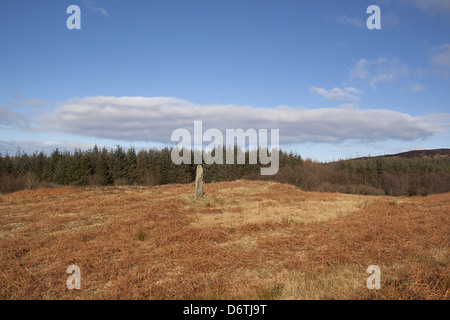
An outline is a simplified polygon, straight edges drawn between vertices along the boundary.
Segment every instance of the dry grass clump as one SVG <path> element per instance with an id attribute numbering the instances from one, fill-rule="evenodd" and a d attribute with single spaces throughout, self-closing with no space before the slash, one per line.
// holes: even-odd
<path id="1" fill-rule="evenodd" d="M 326 194 L 313 192 L 304 192 L 293 186 L 276 183 L 252 182 L 251 187 L 239 186 L 225 187 L 212 194 L 207 194 L 203 201 L 207 208 L 198 211 L 195 224 L 199 226 L 216 225 L 227 227 L 236 227 L 248 224 L 256 224 L 268 221 L 275 221 L 284 224 L 296 224 L 327 221 L 347 214 L 365 206 L 371 202 L 371 198 L 358 195 L 334 194 L 330 193 Z M 188 205 L 195 205 L 193 199 Z M 218 197 L 217 194 L 226 196 Z"/>
<path id="2" fill-rule="evenodd" d="M 290 185 L 258 181 L 240 181 L 205 184 L 205 198 L 195 202 L 193 185 L 177 185 L 154 187 L 98 187 L 25 190 L 0 197 L 0 299 L 449 299 L 450 276 L 449 259 L 449 217 L 450 193 L 425 197 L 399 198 L 304 192 Z M 366 288 L 367 266 L 376 264 L 381 268 L 381 290 L 370 290 Z M 81 290 L 67 290 L 67 267 L 73 264 L 81 268 Z"/>

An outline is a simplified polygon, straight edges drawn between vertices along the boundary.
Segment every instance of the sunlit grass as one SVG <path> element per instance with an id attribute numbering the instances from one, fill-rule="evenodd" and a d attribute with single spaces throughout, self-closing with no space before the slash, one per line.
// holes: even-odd
<path id="1" fill-rule="evenodd" d="M 290 185 L 258 181 L 239 181 L 205 184 L 205 198 L 196 202 L 193 184 L 152 187 L 112 187 L 60 188 L 28 190 L 0 196 L 0 269 L 3 279 L 0 283 L 0 299 L 264 299 L 449 299 L 449 230 L 450 194 L 405 198 L 305 192 Z M 376 292 L 366 289 L 366 267 L 374 264 L 381 267 L 382 289 Z M 73 263 L 81 268 L 82 289 L 76 292 L 68 290 L 65 284 L 68 276 L 64 270 Z"/>

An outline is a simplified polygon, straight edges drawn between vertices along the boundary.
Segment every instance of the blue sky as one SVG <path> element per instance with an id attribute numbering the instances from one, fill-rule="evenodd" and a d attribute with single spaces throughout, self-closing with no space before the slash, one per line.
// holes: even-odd
<path id="1" fill-rule="evenodd" d="M 139 148 L 176 144 L 170 140 L 172 130 L 183 127 L 192 129 L 194 120 L 203 120 L 204 128 L 233 129 L 279 129 L 282 148 L 319 161 L 399 152 L 415 149 L 449 148 L 450 56 L 450 0 L 394 0 L 372 1 L 352 0 L 291 1 L 217 0 L 151 1 L 137 0 L 43 1 L 3 0 L 0 4 L 0 153 L 15 154 L 18 147 L 28 152 L 78 148 L 85 149 L 95 145 L 113 147 L 117 144 Z M 73 3 L 81 8 L 81 30 L 68 30 L 66 8 Z M 366 8 L 373 3 L 381 8 L 381 30 L 368 30 Z"/>

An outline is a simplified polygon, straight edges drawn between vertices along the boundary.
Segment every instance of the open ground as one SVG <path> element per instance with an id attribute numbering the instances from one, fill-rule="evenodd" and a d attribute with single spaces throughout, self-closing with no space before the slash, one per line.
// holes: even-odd
<path id="1" fill-rule="evenodd" d="M 195 200 L 193 184 L 152 187 L 65 187 L 49 189 L 26 190 L 0 196 L 0 299 L 446 299 L 450 299 L 449 234 L 450 193 L 415 197 L 364 196 L 334 193 L 305 192 L 291 185 L 270 182 L 240 181 L 205 184 L 203 200 Z M 381 270 L 381 290 L 368 290 L 366 268 L 377 264 Z M 69 276 L 66 272 L 69 265 L 78 265 L 81 271 L 81 290 L 68 290 L 66 283 Z"/>

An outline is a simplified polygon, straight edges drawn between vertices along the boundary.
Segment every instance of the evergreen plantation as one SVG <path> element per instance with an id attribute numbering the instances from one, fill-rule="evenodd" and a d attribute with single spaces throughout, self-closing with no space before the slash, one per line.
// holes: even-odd
<path id="1" fill-rule="evenodd" d="M 450 157 L 397 158 L 391 157 L 376 157 L 361 159 L 345 160 L 329 163 L 321 163 L 303 159 L 299 154 L 280 152 L 278 173 L 269 177 L 260 175 L 261 164 L 249 164 L 249 151 L 245 151 L 245 164 L 203 164 L 205 182 L 231 181 L 240 179 L 255 180 L 269 180 L 296 185 L 306 191 L 322 191 L 377 195 L 411 196 L 450 192 Z M 175 165 L 171 158 L 171 148 L 141 150 L 137 152 L 134 148 L 125 149 L 119 146 L 113 149 L 95 147 L 86 151 L 77 150 L 73 152 L 54 150 L 49 156 L 43 152 L 28 154 L 19 150 L 15 155 L 0 155 L 0 193 L 12 192 L 26 188 L 33 189 L 40 187 L 73 186 L 86 186 L 131 185 L 148 186 L 191 183 L 195 180 L 196 163 Z M 238 150 L 235 146 L 235 158 Z M 193 160 L 193 151 L 189 151 Z"/>

